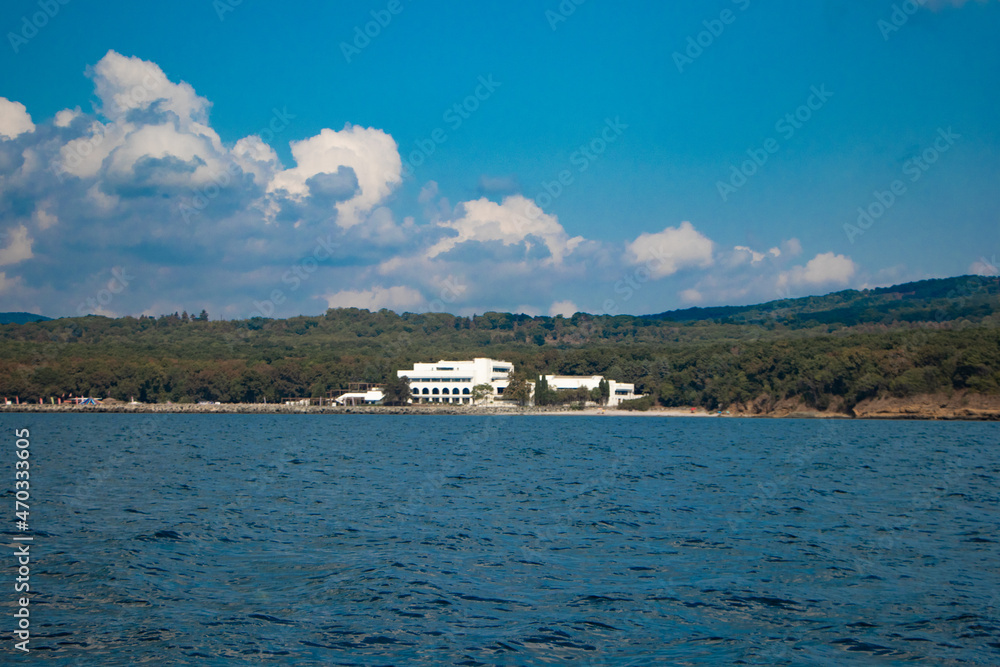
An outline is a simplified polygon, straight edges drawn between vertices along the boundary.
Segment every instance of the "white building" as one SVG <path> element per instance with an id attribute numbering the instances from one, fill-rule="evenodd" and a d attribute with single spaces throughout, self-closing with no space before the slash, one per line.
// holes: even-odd
<path id="1" fill-rule="evenodd" d="M 364 391 L 348 392 L 334 398 L 334 402 L 340 405 L 350 405 L 354 406 L 359 405 L 374 405 L 380 403 L 384 397 L 383 391 L 378 388 L 374 388 Z"/>
<path id="2" fill-rule="evenodd" d="M 545 375 L 550 390 L 585 388 L 589 390 L 597 388 L 604 377 L 599 375 L 589 376 L 569 376 Z M 607 406 L 616 408 L 620 402 L 643 397 L 635 394 L 635 388 L 633 383 L 624 383 L 613 380 L 608 380 L 610 392 Z"/>
<path id="3" fill-rule="evenodd" d="M 499 396 L 507 386 L 508 376 L 513 369 L 513 363 L 485 358 L 477 358 L 471 361 L 440 361 L 436 363 L 416 363 L 413 369 L 396 371 L 399 377 L 409 377 L 412 401 L 427 403 L 448 403 L 471 404 L 473 387 L 484 383 L 493 387 L 489 401 Z"/>

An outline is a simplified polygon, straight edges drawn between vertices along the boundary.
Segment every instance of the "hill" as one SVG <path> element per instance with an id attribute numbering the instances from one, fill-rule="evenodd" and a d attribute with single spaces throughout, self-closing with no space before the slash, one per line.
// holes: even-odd
<path id="1" fill-rule="evenodd" d="M 32 322 L 47 321 L 51 320 L 52 318 L 24 312 L 4 312 L 0 314 L 0 325 L 7 324 L 23 324 Z"/>
<path id="2" fill-rule="evenodd" d="M 30 400 L 72 393 L 154 402 L 173 401 L 271 402 L 295 396 L 321 396 L 352 381 L 381 382 L 417 361 L 487 356 L 509 360 L 526 373 L 599 374 L 632 383 L 662 406 L 758 406 L 763 412 L 778 404 L 799 401 L 811 407 L 848 412 L 861 401 L 929 395 L 1000 394 L 1000 296 L 997 279 L 966 276 L 859 292 L 851 291 L 730 309 L 696 309 L 643 317 L 576 314 L 569 318 L 488 312 L 471 318 L 438 313 L 419 314 L 332 308 L 321 316 L 217 322 L 177 316 L 108 318 L 95 316 L 0 326 L 0 394 Z"/>
<path id="3" fill-rule="evenodd" d="M 962 276 L 953 278 L 920 281 L 862 291 L 846 290 L 822 296 L 778 300 L 756 305 L 707 308 L 691 308 L 644 316 L 648 319 L 679 322 L 710 321 L 729 324 L 762 322 L 773 318 L 788 326 L 799 328 L 822 324 L 835 324 L 850 326 L 867 323 L 924 322 L 950 320 L 987 315 L 997 309 L 1000 281 L 997 277 Z"/>

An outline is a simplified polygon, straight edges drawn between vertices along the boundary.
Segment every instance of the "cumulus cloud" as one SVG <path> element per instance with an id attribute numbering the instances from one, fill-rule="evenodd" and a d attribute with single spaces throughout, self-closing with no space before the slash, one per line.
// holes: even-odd
<path id="1" fill-rule="evenodd" d="M 88 69 L 88 74 L 94 82 L 97 95 L 101 101 L 100 111 L 105 117 L 115 120 L 121 119 L 131 112 L 153 109 L 158 112 L 170 112 L 184 124 L 203 124 L 207 122 L 210 105 L 206 99 L 197 95 L 192 86 L 184 82 L 172 83 L 158 65 L 135 57 L 126 57 L 112 50 L 107 53 L 94 67 Z"/>
<path id="2" fill-rule="evenodd" d="M 570 317 L 576 313 L 580 312 L 578 307 L 574 302 L 567 300 L 554 302 L 549 309 L 549 315 L 552 316 L 561 315 L 565 317 Z"/>
<path id="3" fill-rule="evenodd" d="M 340 226 L 348 228 L 362 222 L 364 216 L 380 204 L 402 180 L 402 165 L 395 139 L 381 130 L 347 124 L 340 132 L 324 128 L 319 135 L 304 140 L 291 142 L 291 149 L 297 166 L 277 173 L 267 187 L 269 193 L 283 192 L 298 202 L 310 194 L 308 180 L 320 174 L 336 173 L 343 167 L 351 168 L 356 176 L 358 187 L 355 196 L 336 204 L 337 222 Z"/>
<path id="4" fill-rule="evenodd" d="M 210 124 L 211 104 L 187 83 L 172 81 L 156 64 L 110 51 L 86 73 L 93 81 L 97 100 L 93 111 L 65 108 L 36 126 L 21 104 L 0 98 L 0 241 L 0 287 L 9 309 L 35 310 L 44 303 L 46 315 L 73 315 L 80 302 L 106 289 L 113 267 L 125 267 L 129 282 L 103 312 L 149 314 L 206 308 L 214 316 L 243 317 L 256 313 L 282 318 L 326 306 L 446 311 L 467 314 L 491 309 L 571 315 L 580 310 L 595 312 L 610 301 L 621 312 L 659 312 L 679 298 L 684 303 L 727 303 L 774 291 L 777 282 L 806 289 L 843 282 L 853 275 L 853 262 L 829 252 L 795 268 L 801 245 L 794 238 L 768 250 L 737 245 L 721 250 L 689 221 L 629 240 L 597 241 L 570 234 L 565 223 L 516 192 L 515 176 L 483 177 L 466 185 L 489 195 L 452 205 L 437 182 L 427 182 L 418 193 L 400 189 L 402 169 L 396 140 L 382 129 L 350 125 L 290 141 L 293 163 L 283 165 L 272 142 L 277 128 L 224 143 Z M 667 285 L 643 287 L 647 281 L 676 275 Z M 414 198 L 403 211 L 397 196 Z M 283 111 L 280 123 L 294 118 Z"/>
<path id="5" fill-rule="evenodd" d="M 554 215 L 545 214 L 530 200 L 520 195 L 505 197 L 500 205 L 486 198 L 462 203 L 459 207 L 461 214 L 457 219 L 439 222 L 439 226 L 456 233 L 439 241 L 427 251 L 427 257 L 433 258 L 448 252 L 460 245 L 468 243 L 495 244 L 499 246 L 523 246 L 529 254 L 543 248 L 543 254 L 534 253 L 535 257 L 550 257 L 553 263 L 561 263 L 563 259 L 583 242 L 583 237 L 570 237 Z"/>
<path id="6" fill-rule="evenodd" d="M 857 265 L 848 257 L 830 252 L 817 255 L 804 266 L 797 266 L 788 271 L 781 273 L 778 279 L 778 288 L 809 286 L 822 286 L 829 285 L 842 286 L 847 285 L 857 271 Z"/>
<path id="7" fill-rule="evenodd" d="M 703 302 L 704 297 L 700 291 L 694 288 L 683 290 L 680 294 L 682 301 L 687 304 L 695 304 Z"/>
<path id="8" fill-rule="evenodd" d="M 394 286 L 392 287 L 376 287 L 366 290 L 344 290 L 324 295 L 323 297 L 329 308 L 342 308 L 353 307 L 374 310 L 385 308 L 401 311 L 418 307 L 425 301 L 422 294 L 414 288 L 403 286 Z"/>
<path id="9" fill-rule="evenodd" d="M 24 105 L 0 96 L 0 140 L 16 138 L 22 134 L 35 131 L 35 126 Z"/>
<path id="10" fill-rule="evenodd" d="M 32 246 L 32 240 L 28 233 L 28 229 L 24 225 L 20 225 L 12 231 L 5 234 L 6 238 L 6 245 L 0 249 L 0 266 L 13 265 L 33 257 Z"/>
<path id="11" fill-rule="evenodd" d="M 706 268 L 712 266 L 714 262 L 713 254 L 714 244 L 709 238 L 698 232 L 690 222 L 685 221 L 678 227 L 668 227 L 657 233 L 644 233 L 626 246 L 626 261 L 632 265 L 646 265 L 653 278 L 661 278 L 672 275 L 683 269 L 694 267 Z"/>
<path id="12" fill-rule="evenodd" d="M 0 294 L 10 294 L 21 287 L 21 279 L 18 277 L 12 278 L 8 278 L 5 272 L 0 271 Z"/>
<path id="13" fill-rule="evenodd" d="M 968 273 L 972 275 L 989 276 L 995 276 L 1000 275 L 1000 268 L 998 268 L 998 259 L 994 256 L 990 259 L 983 257 L 971 264 L 968 269 Z"/>
<path id="14" fill-rule="evenodd" d="M 74 120 L 82 114 L 79 106 L 74 109 L 64 109 L 56 113 L 54 121 L 54 126 L 61 128 L 68 128 Z"/>
<path id="15" fill-rule="evenodd" d="M 751 264 L 758 264 L 769 258 L 776 258 L 781 256 L 781 250 L 777 247 L 773 247 L 766 252 L 759 252 L 747 246 L 735 246 L 734 251 L 732 255 L 734 263 L 739 264 L 749 260 Z"/>

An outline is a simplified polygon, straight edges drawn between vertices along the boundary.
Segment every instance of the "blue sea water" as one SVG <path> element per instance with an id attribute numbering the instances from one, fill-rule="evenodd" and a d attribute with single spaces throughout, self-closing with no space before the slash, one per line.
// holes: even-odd
<path id="1" fill-rule="evenodd" d="M 13 480 L 15 427 L 31 431 L 31 654 L 13 652 L 14 567 L 8 565 L 0 633 L 5 664 L 118 665 L 147 664 L 526 665 L 829 665 L 859 664 L 1000 665 L 999 425 L 970 423 L 586 417 L 4 414 L 0 416 L 9 480 Z M 14 492 L 6 491 L 8 564 L 14 563 Z"/>

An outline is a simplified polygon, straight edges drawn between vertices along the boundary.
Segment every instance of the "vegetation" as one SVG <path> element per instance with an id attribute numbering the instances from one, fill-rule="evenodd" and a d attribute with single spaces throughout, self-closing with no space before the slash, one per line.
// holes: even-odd
<path id="1" fill-rule="evenodd" d="M 383 403 L 386 405 L 404 405 L 408 403 L 411 395 L 410 380 L 406 375 L 401 377 L 392 372 L 383 385 Z"/>
<path id="2" fill-rule="evenodd" d="M 1000 393 L 1000 284 L 996 278 L 964 277 L 862 292 L 847 292 L 736 309 L 681 311 L 648 317 L 575 315 L 569 318 L 490 313 L 469 317 L 348 309 L 330 310 L 324 315 L 283 320 L 209 321 L 207 313 L 194 317 L 179 315 L 112 319 L 96 316 L 0 325 L 0 395 L 30 401 L 73 394 L 152 402 L 174 401 L 273 402 L 287 397 L 322 396 L 351 382 L 385 382 L 395 377 L 395 370 L 419 361 L 487 356 L 513 362 L 523 381 L 543 374 L 600 375 L 635 384 L 655 405 L 717 408 L 752 404 L 764 407 L 794 396 L 817 408 L 849 408 L 865 398 L 955 392 Z M 581 400 L 555 391 L 552 401 Z"/>
<path id="3" fill-rule="evenodd" d="M 473 403 L 477 403 L 485 399 L 493 394 L 493 385 L 486 383 L 480 384 L 473 387 L 472 392 L 472 397 Z"/>
<path id="4" fill-rule="evenodd" d="M 508 374 L 508 383 L 503 394 L 504 399 L 516 401 L 522 407 L 528 404 L 531 398 L 532 388 L 528 381 L 527 375 L 523 371 L 513 370 Z"/>

